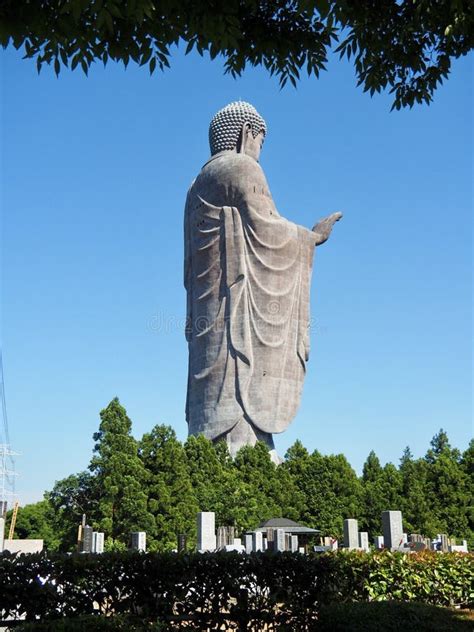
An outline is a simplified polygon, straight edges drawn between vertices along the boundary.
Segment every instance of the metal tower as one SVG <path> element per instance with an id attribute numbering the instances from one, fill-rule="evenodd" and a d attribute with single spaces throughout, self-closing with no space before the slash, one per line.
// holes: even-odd
<path id="1" fill-rule="evenodd" d="M 7 510 L 13 503 L 15 496 L 15 477 L 16 477 L 14 456 L 17 454 L 11 450 L 8 423 L 5 393 L 2 353 L 0 349 L 0 395 L 1 403 L 0 412 L 1 416 L 0 431 L 0 517 L 4 516 Z"/>

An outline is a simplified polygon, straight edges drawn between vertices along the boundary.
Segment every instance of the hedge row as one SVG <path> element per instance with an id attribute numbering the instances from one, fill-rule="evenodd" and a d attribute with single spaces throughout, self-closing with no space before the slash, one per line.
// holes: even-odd
<path id="1" fill-rule="evenodd" d="M 221 628 L 231 630 L 273 629 L 313 630 L 321 606 L 352 601 L 411 601 L 434 605 L 468 605 L 474 601 L 474 556 L 470 554 L 447 554 L 425 553 L 408 555 L 387 552 L 370 554 L 342 551 L 320 555 L 260 553 L 248 555 L 229 553 L 178 555 L 168 554 L 113 553 L 98 555 L 58 555 L 49 557 L 44 554 L 18 556 L 0 555 L 0 616 L 3 620 L 23 616 L 28 620 L 75 617 L 97 613 L 137 615 L 142 621 L 166 622 L 174 629 L 200 630 Z"/>

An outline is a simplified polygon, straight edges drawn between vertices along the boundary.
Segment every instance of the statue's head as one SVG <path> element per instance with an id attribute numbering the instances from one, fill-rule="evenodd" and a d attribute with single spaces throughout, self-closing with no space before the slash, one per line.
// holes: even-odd
<path id="1" fill-rule="evenodd" d="M 240 153 L 244 153 L 258 160 L 267 128 L 264 120 L 253 106 L 246 102 L 239 101 L 231 103 L 218 111 L 211 121 L 209 129 L 209 138 L 211 153 L 213 155 L 225 150 L 233 150 Z"/>

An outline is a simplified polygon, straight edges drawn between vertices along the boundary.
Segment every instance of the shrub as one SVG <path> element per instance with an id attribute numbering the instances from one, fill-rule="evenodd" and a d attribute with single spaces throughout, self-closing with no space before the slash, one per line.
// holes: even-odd
<path id="1" fill-rule="evenodd" d="M 321 605 L 350 602 L 397 601 L 420 602 L 432 605 L 466 605 L 473 601 L 474 567 L 472 554 L 444 554 L 428 553 L 408 555 L 387 552 L 370 554 L 343 551 L 333 554 L 311 555 L 262 553 L 243 555 L 237 553 L 181 554 L 105 553 L 101 555 L 56 555 L 48 558 L 44 553 L 18 556 L 7 554 L 0 556 L 0 618 L 23 617 L 30 621 L 99 614 L 134 615 L 144 621 L 164 621 L 173 623 L 171 629 L 204 630 L 210 626 L 224 626 L 228 629 L 261 630 L 267 625 L 274 629 L 311 630 L 316 623 Z"/>

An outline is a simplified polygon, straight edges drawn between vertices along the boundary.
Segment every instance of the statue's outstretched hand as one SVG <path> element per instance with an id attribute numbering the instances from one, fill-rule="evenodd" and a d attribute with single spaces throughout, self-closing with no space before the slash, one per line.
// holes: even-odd
<path id="1" fill-rule="evenodd" d="M 336 212 L 319 221 L 311 230 L 315 233 L 316 241 L 316 246 L 323 244 L 329 238 L 334 224 L 342 218 L 342 212 Z"/>

